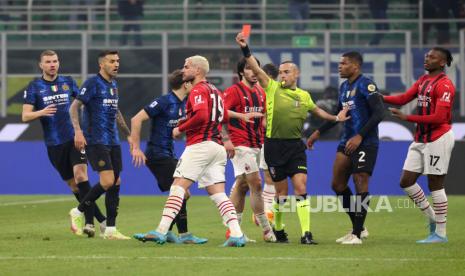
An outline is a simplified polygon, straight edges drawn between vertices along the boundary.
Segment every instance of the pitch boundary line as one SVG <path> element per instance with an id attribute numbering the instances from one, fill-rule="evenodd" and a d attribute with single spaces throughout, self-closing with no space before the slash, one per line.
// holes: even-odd
<path id="1" fill-rule="evenodd" d="M 220 261 L 243 261 L 247 260 L 264 261 L 268 262 L 271 261 L 309 261 L 307 260 L 316 261 L 344 261 L 348 262 L 361 261 L 371 261 L 394 262 L 436 262 L 440 261 L 455 262 L 465 262 L 465 258 L 449 258 L 445 259 L 429 258 L 376 258 L 370 257 L 366 258 L 362 257 L 358 258 L 350 257 L 310 257 L 306 258 L 300 257 L 225 257 L 203 256 L 141 256 L 137 257 L 119 256 L 101 256 L 95 256 L 0 256 L 0 261 L 27 260 L 108 260 L 167 260 L 197 260 Z"/>
<path id="2" fill-rule="evenodd" d="M 38 204 L 45 204 L 49 203 L 62 202 L 71 201 L 74 199 L 72 198 L 67 197 L 65 198 L 58 198 L 50 199 L 23 201 L 19 201 L 3 203 L 0 203 L 0 207 L 9 206 L 23 205 Z"/>

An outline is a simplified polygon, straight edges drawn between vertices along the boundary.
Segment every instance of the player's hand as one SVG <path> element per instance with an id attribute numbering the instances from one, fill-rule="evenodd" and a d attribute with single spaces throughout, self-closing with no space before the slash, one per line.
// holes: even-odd
<path id="1" fill-rule="evenodd" d="M 143 165 L 146 161 L 147 159 L 144 153 L 137 147 L 136 147 L 132 149 L 131 154 L 133 158 L 132 157 L 132 162 L 135 167 L 139 167 Z"/>
<path id="2" fill-rule="evenodd" d="M 87 146 L 86 140 L 83 134 L 82 130 L 80 130 L 75 132 L 74 140 L 75 148 L 80 151 L 84 149 L 85 149 L 86 144 Z"/>
<path id="3" fill-rule="evenodd" d="M 391 112 L 392 116 L 399 118 L 401 120 L 402 120 L 406 121 L 407 119 L 407 115 L 403 113 L 400 109 L 394 108 L 388 108 Z"/>
<path id="4" fill-rule="evenodd" d="M 50 104 L 40 111 L 41 112 L 41 116 L 48 116 L 48 117 L 52 116 L 56 113 L 57 109 L 55 104 Z"/>
<path id="5" fill-rule="evenodd" d="M 315 130 L 310 136 L 307 140 L 307 148 L 310 150 L 312 150 L 315 142 L 320 138 L 320 132 L 319 130 Z"/>
<path id="6" fill-rule="evenodd" d="M 347 111 L 348 113 L 349 109 L 348 107 L 344 107 L 337 115 L 337 116 L 339 120 L 337 121 L 341 122 L 345 121 L 351 118 L 351 116 L 347 116 Z"/>
<path id="7" fill-rule="evenodd" d="M 176 139 L 180 138 L 182 133 L 179 131 L 179 127 L 177 127 L 173 129 L 172 133 L 172 137 L 175 139 Z"/>
<path id="8" fill-rule="evenodd" d="M 247 45 L 246 40 L 243 34 L 241 33 L 243 32 L 241 32 L 237 34 L 236 39 L 237 44 L 242 48 L 246 47 Z"/>
<path id="9" fill-rule="evenodd" d="M 360 135 L 358 134 L 354 136 L 347 141 L 345 147 L 345 154 L 349 155 L 353 153 L 359 146 L 361 144 L 363 137 Z"/>
<path id="10" fill-rule="evenodd" d="M 235 154 L 235 151 L 233 143 L 229 140 L 225 142 L 223 142 L 224 144 L 225 149 L 227 153 L 227 157 L 230 159 L 234 158 Z"/>
<path id="11" fill-rule="evenodd" d="M 252 123 L 254 118 L 260 118 L 264 116 L 263 113 L 257 112 L 252 112 L 248 113 L 242 113 L 240 119 L 247 123 Z"/>

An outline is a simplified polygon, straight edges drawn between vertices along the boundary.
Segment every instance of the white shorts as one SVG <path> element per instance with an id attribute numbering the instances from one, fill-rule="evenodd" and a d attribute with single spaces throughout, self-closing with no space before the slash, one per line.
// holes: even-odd
<path id="1" fill-rule="evenodd" d="M 403 169 L 408 171 L 415 172 L 427 175 L 429 174 L 434 175 L 443 175 L 447 174 L 449 163 L 454 145 L 455 141 L 453 132 L 450 130 L 434 142 L 426 143 L 420 143 L 414 142 L 410 145 Z"/>
<path id="2" fill-rule="evenodd" d="M 258 165 L 260 161 L 260 148 L 252 148 L 243 146 L 239 146 L 235 148 L 235 155 L 233 159 L 231 159 L 232 165 L 233 163 L 234 173 L 235 177 L 245 174 L 249 174 L 260 171 Z"/>
<path id="3" fill-rule="evenodd" d="M 197 182 L 199 188 L 204 188 L 211 185 L 225 182 L 225 167 L 227 162 L 227 158 L 225 149 L 223 146 L 211 141 L 205 141 L 200 143 L 192 145 L 186 147 L 177 164 L 173 177 L 182 177 Z"/>
<path id="4" fill-rule="evenodd" d="M 264 145 L 262 145 L 260 152 L 260 159 L 259 168 L 263 170 L 268 170 L 268 166 L 265 161 L 264 154 Z"/>

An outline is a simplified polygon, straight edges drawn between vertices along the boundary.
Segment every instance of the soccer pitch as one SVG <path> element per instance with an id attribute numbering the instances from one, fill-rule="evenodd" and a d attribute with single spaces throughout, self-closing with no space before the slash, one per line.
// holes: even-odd
<path id="1" fill-rule="evenodd" d="M 370 236 L 361 246 L 336 244 L 335 240 L 349 231 L 349 220 L 346 214 L 337 212 L 326 213 L 320 212 L 312 213 L 312 231 L 315 238 L 320 244 L 315 246 L 301 245 L 297 214 L 285 213 L 284 220 L 290 240 L 290 244 L 267 244 L 262 241 L 260 229 L 252 223 L 250 208 L 247 202 L 242 227 L 245 233 L 258 243 L 249 243 L 243 248 L 221 248 L 226 228 L 222 224 L 217 209 L 208 197 L 197 196 L 190 199 L 188 203 L 189 230 L 196 235 L 208 238 L 209 242 L 203 245 L 186 245 L 143 243 L 136 240 L 122 241 L 103 240 L 97 236 L 92 239 L 74 236 L 69 229 L 68 212 L 76 204 L 73 196 L 8 196 L 2 195 L 0 201 L 0 275 L 104 275 L 191 275 L 312 275 L 319 274 L 346 275 L 350 274 L 363 275 L 429 275 L 437 273 L 444 275 L 462 275 L 465 270 L 465 221 L 461 215 L 465 207 L 465 196 L 449 196 L 448 234 L 449 244 L 415 244 L 416 240 L 425 238 L 427 234 L 426 221 L 422 214 L 404 197 L 389 197 L 392 213 L 385 210 L 375 213 L 369 213 L 366 223 Z M 166 197 L 152 196 L 122 196 L 117 223 L 119 231 L 127 235 L 151 230 L 158 224 Z M 104 210 L 104 205 L 101 198 L 98 205 Z M 370 206 L 376 206 L 376 197 Z M 312 204 L 317 205 L 314 198 Z"/>

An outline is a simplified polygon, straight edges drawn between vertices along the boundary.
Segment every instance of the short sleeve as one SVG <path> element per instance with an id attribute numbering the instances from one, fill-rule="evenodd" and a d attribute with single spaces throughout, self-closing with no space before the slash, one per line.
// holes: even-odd
<path id="1" fill-rule="evenodd" d="M 235 86 L 235 85 L 228 88 L 224 91 L 224 105 L 226 110 L 229 110 L 240 104 L 240 103 L 238 100 L 237 93 L 237 89 Z"/>
<path id="2" fill-rule="evenodd" d="M 164 111 L 166 105 L 162 98 L 158 98 L 148 105 L 144 107 L 144 109 L 149 116 L 149 117 L 153 118 L 157 116 Z"/>
<path id="3" fill-rule="evenodd" d="M 310 93 L 305 92 L 303 93 L 307 93 L 308 97 L 307 95 L 305 103 L 306 104 L 308 111 L 312 111 L 317 107 L 313 100 L 312 99 Z"/>
<path id="4" fill-rule="evenodd" d="M 95 82 L 91 80 L 87 80 L 82 86 L 76 98 L 85 104 L 87 104 L 93 96 L 95 94 L 96 86 Z"/>
<path id="5" fill-rule="evenodd" d="M 199 88 L 194 89 L 190 92 L 189 99 L 190 103 L 192 107 L 193 112 L 195 112 L 201 110 L 208 110 L 208 98 L 207 98 L 209 95 L 202 86 Z"/>
<path id="6" fill-rule="evenodd" d="M 24 97 L 24 104 L 26 104 L 35 105 L 36 103 L 36 90 L 32 82 L 28 85 L 28 86 L 24 92 L 23 99 Z"/>
<path id="7" fill-rule="evenodd" d="M 454 86 L 450 83 L 441 83 L 436 86 L 436 105 L 438 106 L 451 107 L 455 94 L 455 90 Z"/>
<path id="8" fill-rule="evenodd" d="M 79 93 L 79 87 L 77 85 L 76 81 L 74 79 L 70 78 L 71 82 L 71 96 L 74 98 L 76 98 Z"/>
<path id="9" fill-rule="evenodd" d="M 379 92 L 376 84 L 372 81 L 368 79 L 366 79 L 359 85 L 359 89 L 362 94 L 365 98 L 368 98 L 370 95 L 375 94 Z"/>

